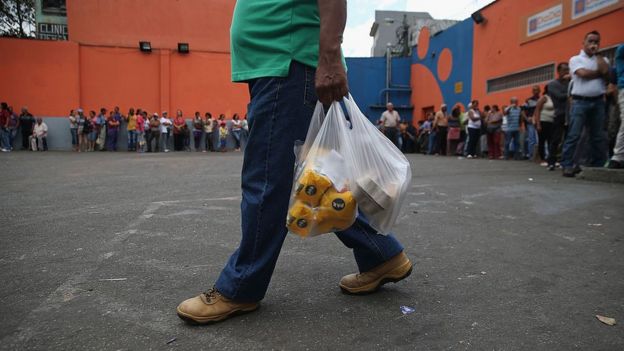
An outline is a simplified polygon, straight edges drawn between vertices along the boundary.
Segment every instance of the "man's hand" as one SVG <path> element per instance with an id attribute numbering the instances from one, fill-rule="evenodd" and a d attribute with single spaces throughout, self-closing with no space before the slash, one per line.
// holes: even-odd
<path id="1" fill-rule="evenodd" d="M 315 87 L 319 100 L 325 105 L 329 105 L 334 101 L 338 101 L 348 94 L 348 86 L 346 74 L 342 61 L 341 50 L 342 35 L 346 24 L 346 0 L 318 0 L 318 4 L 320 20 L 319 58 L 315 79 Z"/>

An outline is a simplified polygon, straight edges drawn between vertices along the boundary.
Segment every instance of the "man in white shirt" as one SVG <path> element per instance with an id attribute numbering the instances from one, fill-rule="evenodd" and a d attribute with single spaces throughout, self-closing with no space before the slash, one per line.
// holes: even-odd
<path id="1" fill-rule="evenodd" d="M 605 164 L 607 156 L 606 132 L 604 130 L 606 81 L 609 73 L 609 66 L 607 60 L 597 54 L 600 42 L 600 34 L 596 30 L 586 34 L 580 54 L 571 58 L 569 64 L 572 77 L 572 87 L 571 94 L 572 100 L 569 125 L 563 148 L 561 164 L 564 177 L 575 177 L 574 155 L 584 126 L 586 126 L 590 140 L 591 154 L 590 166 L 595 167 L 601 167 Z"/>
<path id="2" fill-rule="evenodd" d="M 398 125 L 401 120 L 400 116 L 396 110 L 394 110 L 392 102 L 387 102 L 387 110 L 383 112 L 380 119 L 383 129 L 382 129 L 387 138 L 393 142 L 395 146 L 399 147 L 398 140 Z"/>
<path id="3" fill-rule="evenodd" d="M 41 117 L 36 119 L 36 124 L 34 127 L 32 136 L 30 136 L 30 141 L 32 150 L 35 151 L 39 150 L 42 151 L 48 151 L 47 142 L 47 135 L 48 129 L 47 125 L 43 122 Z"/>
<path id="4" fill-rule="evenodd" d="M 161 140 L 163 145 L 162 150 L 164 150 L 164 152 L 169 152 L 169 140 L 172 123 L 172 121 L 168 118 L 168 114 L 167 111 L 163 111 L 160 120 L 160 127 L 159 125 L 160 130 Z"/>

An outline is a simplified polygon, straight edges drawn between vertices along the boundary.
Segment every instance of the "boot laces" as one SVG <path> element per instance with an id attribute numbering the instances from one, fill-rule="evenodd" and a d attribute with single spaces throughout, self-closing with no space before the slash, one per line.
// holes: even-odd
<path id="1" fill-rule="evenodd" d="M 204 292 L 204 296 L 205 295 L 208 302 L 211 302 L 219 296 L 222 295 L 213 287 L 206 292 Z"/>

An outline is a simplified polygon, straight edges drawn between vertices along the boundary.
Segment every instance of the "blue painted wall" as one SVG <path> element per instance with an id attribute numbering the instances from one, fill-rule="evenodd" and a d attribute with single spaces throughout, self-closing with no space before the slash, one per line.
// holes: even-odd
<path id="1" fill-rule="evenodd" d="M 385 105 L 385 95 L 382 95 L 382 90 L 385 89 L 386 65 L 386 59 L 382 57 L 375 57 L 373 58 L 346 58 L 348 80 L 351 93 L 361 110 L 371 121 L 376 122 L 385 108 L 377 107 L 371 107 L 377 105 Z M 410 70 L 411 58 L 396 58 L 392 59 L 392 84 L 409 87 L 410 81 Z M 391 92 L 390 99 L 405 119 L 411 120 L 411 110 L 407 112 L 402 111 L 400 106 L 410 106 L 410 92 Z"/>
<path id="2" fill-rule="evenodd" d="M 417 49 L 413 49 L 412 62 L 422 64 L 428 68 L 432 72 L 443 95 L 444 103 L 450 107 L 459 101 L 466 107 L 471 99 L 472 93 L 471 89 L 472 85 L 473 49 L 473 31 L 474 25 L 472 19 L 469 18 L 461 22 L 438 33 L 430 38 L 429 49 L 427 54 L 424 59 L 418 59 Z M 451 52 L 453 57 L 452 69 L 449 77 L 444 83 L 440 80 L 437 74 L 437 64 L 440 53 L 444 48 L 448 48 Z M 457 95 L 455 92 L 455 83 L 463 81 L 463 91 Z"/>

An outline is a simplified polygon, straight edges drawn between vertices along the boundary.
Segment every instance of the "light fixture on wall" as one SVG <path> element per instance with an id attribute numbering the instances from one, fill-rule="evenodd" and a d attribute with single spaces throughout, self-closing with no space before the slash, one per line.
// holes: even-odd
<path id="1" fill-rule="evenodd" d="M 476 24 L 482 24 L 486 22 L 487 21 L 480 11 L 475 11 L 471 16 L 471 17 Z"/>
<path id="2" fill-rule="evenodd" d="M 181 54 L 187 54 L 190 52 L 190 48 L 188 43 L 178 43 L 178 52 Z"/>
<path id="3" fill-rule="evenodd" d="M 140 41 L 139 43 L 139 47 L 140 51 L 145 52 L 151 52 L 152 50 L 151 43 L 147 41 Z"/>

